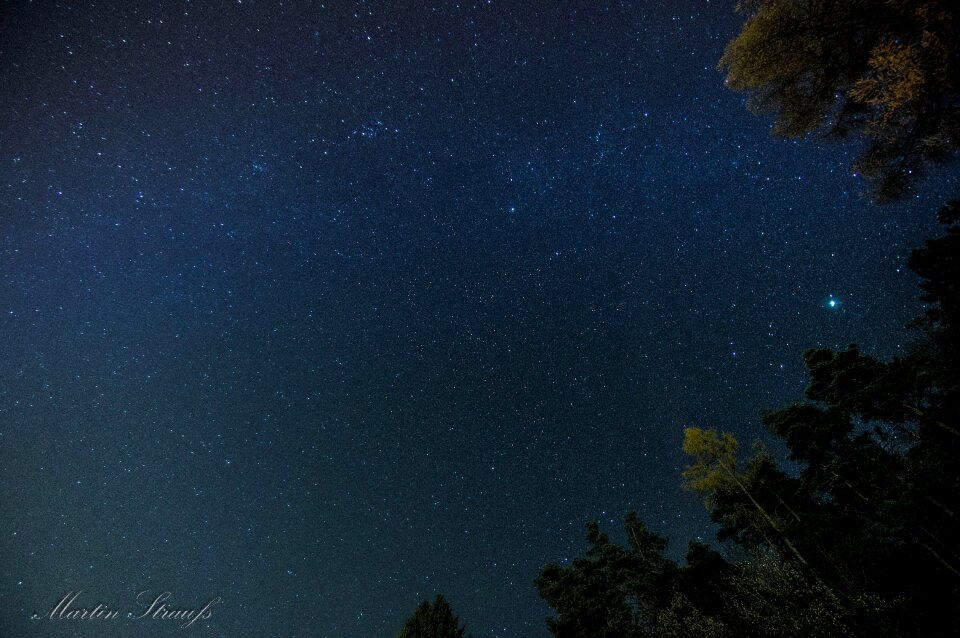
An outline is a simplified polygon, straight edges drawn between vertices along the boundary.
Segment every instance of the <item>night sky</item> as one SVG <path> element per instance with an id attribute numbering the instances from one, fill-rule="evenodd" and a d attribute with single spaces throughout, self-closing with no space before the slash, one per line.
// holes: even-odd
<path id="1" fill-rule="evenodd" d="M 251 636 L 361 638 L 394 635 L 419 601 L 442 592 L 475 636 L 545 637 L 548 610 L 532 583 L 543 563 L 569 560 L 585 551 L 584 524 L 596 519 L 616 537 L 623 514 L 633 509 L 682 556 L 688 539 L 713 537 L 707 514 L 695 496 L 681 491 L 683 427 L 714 426 L 750 440 L 763 435 L 758 413 L 801 398 L 806 378 L 800 354 L 808 347 L 859 344 L 864 352 L 890 357 L 910 343 L 904 324 L 919 311 L 917 278 L 904 266 L 910 250 L 932 235 L 943 192 L 924 185 L 905 203 L 877 206 L 860 197 L 865 185 L 851 172 L 857 146 L 772 139 L 770 119 L 752 115 L 715 64 L 742 21 L 730 2 L 217 2 L 6 2 L 0 13 L 0 636 Z M 172 592 L 171 607 L 192 608 L 220 596 L 211 618 L 184 631 L 160 620 L 50 620 L 49 613 L 66 592 L 79 590 L 78 606 L 134 610 L 137 592 Z"/>

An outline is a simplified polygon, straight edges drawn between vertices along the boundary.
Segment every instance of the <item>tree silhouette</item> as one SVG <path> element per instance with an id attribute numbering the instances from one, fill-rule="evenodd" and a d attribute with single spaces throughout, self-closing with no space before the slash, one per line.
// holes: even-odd
<path id="1" fill-rule="evenodd" d="M 406 621 L 398 634 L 398 638 L 465 638 L 465 629 L 459 622 L 445 598 L 438 594 L 433 602 L 422 601 L 413 614 Z"/>
<path id="2" fill-rule="evenodd" d="M 885 362 L 864 354 L 854 345 L 840 352 L 817 348 L 804 354 L 809 377 L 805 401 L 763 414 L 763 424 L 782 441 L 791 463 L 788 467 L 759 446 L 744 459 L 735 437 L 708 429 L 688 428 L 683 449 L 692 459 L 683 474 L 686 487 L 702 495 L 718 530 L 718 539 L 728 543 L 728 559 L 708 547 L 692 543 L 684 567 L 663 557 L 666 539 L 650 533 L 633 514 L 626 520 L 627 547 L 616 544 L 593 524 L 588 525 L 589 551 L 568 566 L 546 565 L 536 582 L 542 597 L 558 612 L 547 623 L 556 638 L 666 636 L 686 637 L 879 635 L 952 636 L 960 624 L 960 547 L 960 329 L 960 203 L 953 202 L 939 212 L 947 234 L 914 251 L 909 264 L 921 275 L 926 309 L 915 325 L 922 329 L 916 345 L 904 355 Z"/>
<path id="3" fill-rule="evenodd" d="M 585 558 L 576 558 L 570 566 L 550 564 L 543 568 L 535 582 L 540 594 L 558 613 L 547 621 L 550 631 L 558 638 L 627 638 L 644 635 L 655 624 L 658 612 L 670 601 L 677 572 L 676 564 L 662 556 L 668 540 L 651 532 L 632 512 L 624 521 L 629 545 L 624 547 L 614 542 L 593 523 L 587 524 L 587 540 L 591 545 Z"/>

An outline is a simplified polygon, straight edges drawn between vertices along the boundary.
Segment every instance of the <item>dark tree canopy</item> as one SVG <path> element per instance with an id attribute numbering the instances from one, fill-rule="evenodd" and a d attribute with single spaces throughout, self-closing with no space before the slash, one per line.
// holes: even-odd
<path id="1" fill-rule="evenodd" d="M 551 564 L 544 567 L 535 582 L 540 594 L 558 613 L 547 623 L 556 638 L 628 638 L 641 635 L 656 623 L 656 612 L 670 600 L 678 567 L 662 555 L 668 540 L 651 532 L 632 512 L 626 517 L 625 526 L 629 543 L 627 547 L 622 547 L 600 531 L 596 523 L 587 524 L 587 539 L 591 546 L 585 558 L 576 558 L 570 566 Z"/>
<path id="2" fill-rule="evenodd" d="M 920 171 L 931 162 L 942 162 L 955 156 L 960 140 L 960 4 L 954 0 L 745 0 L 740 7 L 749 16 L 740 34 L 730 42 L 719 64 L 728 72 L 727 83 L 732 89 L 749 92 L 749 106 L 757 112 L 776 114 L 775 134 L 796 137 L 815 132 L 841 138 L 854 133 L 866 142 L 855 168 L 869 180 L 873 197 L 881 201 L 902 196 Z"/>
<path id="3" fill-rule="evenodd" d="M 960 547 L 960 315 L 960 203 L 953 202 L 939 212 L 947 233 L 913 253 L 909 264 L 921 277 L 927 309 L 915 325 L 922 330 L 916 345 L 904 355 L 886 362 L 864 354 L 854 345 L 840 352 L 817 348 L 804 354 L 810 379 L 805 401 L 763 414 L 763 423 L 782 441 L 793 465 L 787 469 L 759 445 L 745 455 L 734 436 L 696 427 L 687 430 L 683 449 L 692 459 L 685 472 L 686 487 L 702 495 L 718 528 L 718 539 L 731 548 L 730 559 L 703 545 L 692 545 L 684 566 L 663 557 L 666 539 L 650 533 L 633 514 L 626 519 L 627 547 L 616 544 L 593 524 L 588 526 L 589 551 L 568 566 L 546 565 L 536 582 L 541 595 L 557 613 L 547 623 L 556 638 L 787 636 L 805 638 L 847 635 L 952 637 L 960 623 Z"/>
<path id="4" fill-rule="evenodd" d="M 423 601 L 405 623 L 398 634 L 398 638 L 465 638 L 465 628 L 459 622 L 445 598 L 438 594 L 433 602 Z"/>

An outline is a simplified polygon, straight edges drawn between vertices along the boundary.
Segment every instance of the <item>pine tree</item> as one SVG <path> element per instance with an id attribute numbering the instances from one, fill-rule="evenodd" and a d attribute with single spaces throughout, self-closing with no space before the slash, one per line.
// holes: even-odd
<path id="1" fill-rule="evenodd" d="M 551 564 L 544 567 L 535 582 L 541 596 L 558 614 L 548 620 L 548 625 L 555 638 L 629 638 L 647 635 L 656 624 L 658 613 L 670 603 L 678 565 L 663 556 L 667 543 L 666 539 L 648 530 L 632 512 L 625 519 L 628 546 L 621 546 L 601 531 L 596 523 L 587 524 L 587 539 L 590 545 L 585 558 L 577 558 L 568 566 Z"/>
<path id="2" fill-rule="evenodd" d="M 445 598 L 438 594 L 432 603 L 424 600 L 407 620 L 398 634 L 398 638 L 465 638 L 465 629 L 459 622 Z"/>

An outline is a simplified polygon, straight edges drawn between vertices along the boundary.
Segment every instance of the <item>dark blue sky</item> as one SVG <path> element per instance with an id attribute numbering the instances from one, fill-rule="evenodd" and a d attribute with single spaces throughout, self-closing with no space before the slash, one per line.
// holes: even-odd
<path id="1" fill-rule="evenodd" d="M 531 583 L 542 565 L 582 553 L 585 522 L 598 519 L 612 532 L 631 509 L 682 552 L 688 539 L 711 536 L 703 506 L 680 488 L 682 428 L 693 425 L 730 429 L 745 440 L 763 436 L 757 414 L 802 397 L 804 348 L 859 343 L 865 352 L 892 356 L 909 338 L 902 325 L 918 312 L 916 277 L 904 268 L 908 252 L 931 234 L 942 193 L 922 189 L 907 202 L 880 207 L 865 201 L 850 168 L 856 147 L 772 139 L 769 120 L 751 115 L 724 84 L 715 62 L 741 22 L 730 2 L 244 2 L 8 2 L 0 13 L 0 629 L 3 636 L 167 636 L 181 631 L 162 622 L 35 620 L 69 591 L 84 590 L 77 604 L 134 610 L 137 591 L 172 591 L 172 606 L 189 607 L 223 597 L 202 635 L 358 638 L 393 635 L 420 600 L 442 591 L 475 636 L 546 636 L 546 608 Z"/>

